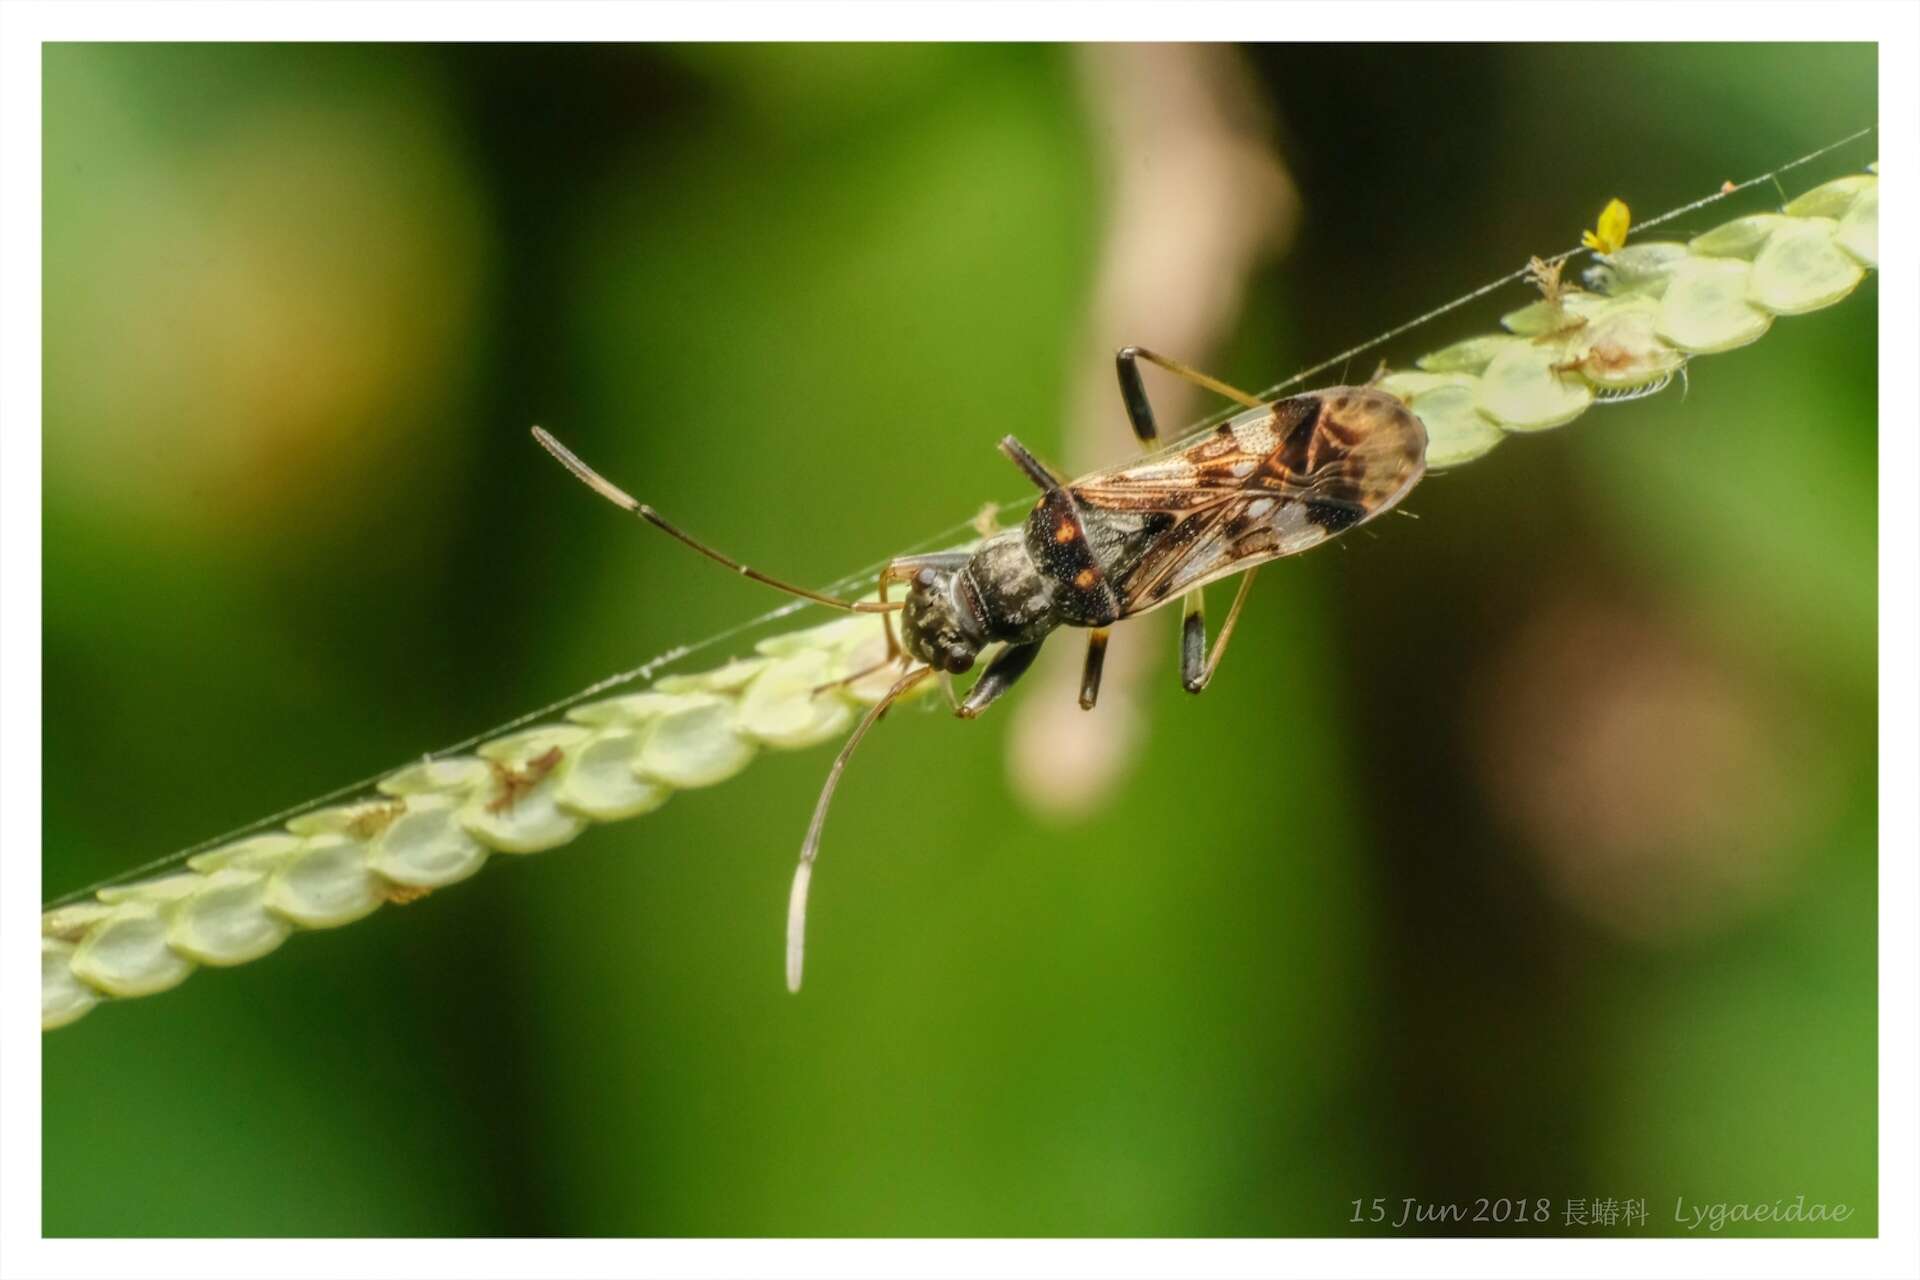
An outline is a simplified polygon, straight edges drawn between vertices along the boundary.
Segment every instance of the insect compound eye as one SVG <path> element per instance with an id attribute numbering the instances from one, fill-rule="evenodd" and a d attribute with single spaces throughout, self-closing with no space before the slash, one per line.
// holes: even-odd
<path id="1" fill-rule="evenodd" d="M 934 586 L 937 578 L 935 571 L 930 568 L 923 567 L 915 574 L 915 584 L 923 588 L 930 588 Z"/>

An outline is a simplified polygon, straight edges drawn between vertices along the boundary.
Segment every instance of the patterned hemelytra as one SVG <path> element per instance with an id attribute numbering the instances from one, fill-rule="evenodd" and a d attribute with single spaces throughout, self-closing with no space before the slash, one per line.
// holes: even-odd
<path id="1" fill-rule="evenodd" d="M 850 601 L 799 588 L 750 568 L 699 542 L 601 477 L 538 427 L 534 435 L 574 474 L 610 500 L 734 571 L 794 595 L 848 611 L 900 614 L 899 637 L 888 625 L 886 666 L 899 665 L 903 672 L 848 738 L 826 781 L 804 844 L 790 904 L 788 980 L 797 990 L 807 886 L 830 799 L 850 753 L 889 705 L 928 676 L 966 673 L 984 649 L 1001 646 L 954 711 L 971 719 L 1006 692 L 1030 666 L 1047 636 L 1063 625 L 1090 630 L 1079 702 L 1090 710 L 1096 702 L 1109 626 L 1182 599 L 1181 679 L 1196 694 L 1211 681 L 1261 563 L 1309 549 L 1394 508 L 1424 475 L 1427 438 L 1423 425 L 1397 398 L 1370 387 L 1341 387 L 1265 402 L 1143 348 L 1127 347 L 1116 356 L 1122 396 L 1131 425 L 1149 453 L 1132 463 L 1064 482 L 1010 435 L 999 446 L 1043 492 L 1023 527 L 999 532 L 968 550 L 895 558 L 880 572 L 878 600 Z M 1137 363 L 1144 359 L 1247 406 L 1232 419 L 1162 448 Z M 1245 574 L 1211 651 L 1206 644 L 1202 588 L 1235 573 Z M 889 586 L 905 583 L 905 600 L 888 600 Z"/>
<path id="2" fill-rule="evenodd" d="M 1125 466 L 1062 483 L 1043 469 L 1011 437 L 1002 445 L 1044 490 L 1023 528 L 1000 532 L 972 550 L 896 560 L 883 579 L 909 583 L 901 630 L 906 653 L 940 672 L 965 672 L 984 647 L 1004 645 L 957 710 L 970 718 L 1001 695 L 1030 664 L 1044 639 L 1060 625 L 1093 629 L 1090 668 L 1083 683 L 1082 704 L 1090 708 L 1097 697 L 1099 650 L 1110 624 L 1184 598 L 1182 682 L 1197 693 L 1210 681 L 1227 631 L 1208 658 L 1199 591 L 1208 583 L 1298 553 L 1391 509 L 1423 475 L 1426 438 L 1422 425 L 1396 398 L 1371 389 L 1344 387 L 1293 397 L 1244 412 L 1224 424 Z M 1226 623 L 1230 629 L 1244 596 L 1244 584 Z"/>

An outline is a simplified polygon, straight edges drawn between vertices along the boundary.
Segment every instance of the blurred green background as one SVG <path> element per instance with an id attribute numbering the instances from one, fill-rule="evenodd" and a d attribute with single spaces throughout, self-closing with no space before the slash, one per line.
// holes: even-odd
<path id="1" fill-rule="evenodd" d="M 789 998 L 778 971 L 787 876 L 829 752 L 766 754 L 741 778 L 538 858 L 499 857 L 474 881 L 156 997 L 109 1006 L 43 1041 L 47 1234 L 1393 1234 L 1354 1218 L 1354 1200 L 1551 1198 L 1553 1233 L 1675 1234 L 1674 1200 L 1850 1203 L 1842 1235 L 1875 1231 L 1876 281 L 1852 298 L 1694 366 L 1690 389 L 1590 415 L 1421 486 L 1399 519 L 1267 572 L 1209 696 L 1182 694 L 1159 617 L 1143 750 L 1092 817 L 1066 822 L 1030 810 L 1006 776 L 1008 711 L 972 725 L 900 713 L 847 776 L 816 895 L 808 991 Z M 992 443 L 1007 430 L 1058 457 L 1070 385 L 1112 356 L 1086 324 L 1120 139 L 1089 113 L 1085 50 L 985 47 L 49 47 L 45 56 L 45 883 L 49 897 L 449 742 L 778 603 L 613 516 L 533 449 L 535 421 L 718 543 L 779 573 L 823 583 L 1021 490 Z M 1573 240 L 1612 195 L 1651 215 L 1873 122 L 1876 52 L 1867 46 L 1249 48 L 1237 56 L 1300 200 L 1298 235 L 1251 276 L 1226 349 L 1185 355 L 1257 388 Z M 1450 315 L 1385 352 L 1396 363 L 1493 325 L 1518 291 Z M 1645 1201 L 1647 1223 L 1568 1225 L 1567 1199 Z M 1871 138 L 1786 179 L 1792 194 L 1872 159 Z M 1774 198 L 1760 191 L 1679 227 L 1690 234 Z M 1152 309 L 1125 318 L 1131 341 L 1160 343 Z"/>

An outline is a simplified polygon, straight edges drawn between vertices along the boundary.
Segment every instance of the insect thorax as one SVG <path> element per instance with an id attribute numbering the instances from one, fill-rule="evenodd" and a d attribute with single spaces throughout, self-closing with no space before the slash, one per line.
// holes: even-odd
<path id="1" fill-rule="evenodd" d="M 1024 550 L 1039 574 L 1050 583 L 1053 595 L 1052 615 L 1061 624 L 1085 627 L 1103 627 L 1118 619 L 1126 611 L 1112 584 L 1135 566 L 1148 547 L 1173 524 L 1170 515 L 1155 511 L 1127 512 L 1091 508 L 1077 499 L 1069 487 L 1048 492 L 1030 514 L 1024 534 Z"/>
<path id="2" fill-rule="evenodd" d="M 1054 584 L 1040 571 L 1029 552 L 1025 535 L 1019 530 L 1007 530 L 979 545 L 963 572 L 962 590 L 971 592 L 988 640 L 1009 643 L 1028 643 L 1044 636 L 1058 625 Z"/>

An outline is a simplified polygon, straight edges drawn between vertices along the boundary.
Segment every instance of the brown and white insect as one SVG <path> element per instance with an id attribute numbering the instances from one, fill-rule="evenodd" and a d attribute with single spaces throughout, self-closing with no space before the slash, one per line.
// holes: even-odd
<path id="1" fill-rule="evenodd" d="M 1212 679 L 1261 563 L 1304 551 L 1394 508 L 1424 474 L 1427 437 L 1421 422 L 1395 397 L 1369 387 L 1335 387 L 1267 403 L 1144 348 L 1127 347 L 1115 357 L 1122 397 L 1132 428 L 1149 453 L 1130 464 L 1063 481 L 1010 435 L 999 446 L 1043 494 L 1022 527 L 996 533 L 969 550 L 895 558 L 880 573 L 878 600 L 850 601 L 798 587 L 761 573 L 701 543 L 600 476 L 539 427 L 533 432 L 543 447 L 603 497 L 744 576 L 802 598 L 849 612 L 899 613 L 899 637 L 887 622 L 888 659 L 903 673 L 856 727 L 831 767 L 804 840 L 790 901 L 787 973 L 790 989 L 800 985 L 808 886 L 830 800 L 852 751 L 893 702 L 932 675 L 950 679 L 969 670 L 983 651 L 1000 646 L 963 698 L 954 698 L 955 714 L 971 720 L 1006 692 L 1029 668 L 1048 635 L 1065 625 L 1089 630 L 1080 704 L 1095 706 L 1110 625 L 1178 600 L 1182 602 L 1181 680 L 1189 692 L 1200 693 Z M 1245 413 L 1162 448 L 1138 363 L 1144 359 L 1246 406 Z M 1207 647 L 1202 594 L 1205 585 L 1237 573 L 1245 574 L 1211 650 Z M 894 584 L 905 584 L 905 600 L 887 599 Z"/>

